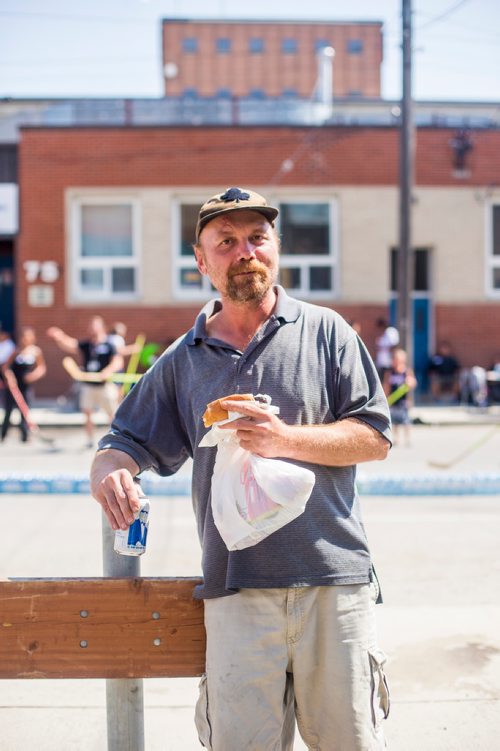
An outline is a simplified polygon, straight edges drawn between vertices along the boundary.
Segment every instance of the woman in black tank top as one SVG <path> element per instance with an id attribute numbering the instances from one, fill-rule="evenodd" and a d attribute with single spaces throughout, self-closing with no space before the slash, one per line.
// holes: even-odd
<path id="1" fill-rule="evenodd" d="M 46 374 L 46 366 L 42 351 L 36 344 L 36 337 L 34 329 L 30 327 L 24 327 L 22 330 L 19 345 L 2 368 L 4 372 L 7 371 L 16 379 L 19 390 L 28 404 L 30 399 L 30 386 Z M 12 411 L 17 407 L 15 399 L 7 387 L 5 401 L 5 410 L 4 419 L 1 430 L 1 440 L 4 440 L 9 430 Z M 21 439 L 24 443 L 28 439 L 29 428 L 24 417 L 21 413 L 19 428 L 21 433 Z"/>

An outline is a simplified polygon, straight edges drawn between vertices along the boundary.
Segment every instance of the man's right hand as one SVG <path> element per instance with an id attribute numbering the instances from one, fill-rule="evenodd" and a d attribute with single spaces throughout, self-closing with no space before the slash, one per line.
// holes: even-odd
<path id="1" fill-rule="evenodd" d="M 92 465 L 90 477 L 92 495 L 101 506 L 113 530 L 122 529 L 127 529 L 134 520 L 134 513 L 140 509 L 140 487 L 133 481 L 140 469 L 133 459 L 126 453 L 113 449 L 106 449 L 97 453 Z"/>

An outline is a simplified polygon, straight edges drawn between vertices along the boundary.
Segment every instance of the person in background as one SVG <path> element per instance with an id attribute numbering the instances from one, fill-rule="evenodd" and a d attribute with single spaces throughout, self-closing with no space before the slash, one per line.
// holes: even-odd
<path id="1" fill-rule="evenodd" d="M 436 401 L 453 399 L 455 401 L 459 400 L 460 388 L 460 383 L 459 379 L 460 371 L 460 363 L 454 355 L 450 343 L 442 340 L 439 344 L 435 354 L 429 360 L 428 370 L 430 381 L 431 394 Z"/>
<path id="2" fill-rule="evenodd" d="M 125 357 L 129 356 L 139 351 L 140 347 L 134 342 L 130 344 L 126 344 L 127 327 L 125 323 L 119 321 L 113 323 L 108 335 L 108 340 L 112 343 L 115 348 L 117 353 L 122 356 Z"/>
<path id="3" fill-rule="evenodd" d="M 27 326 L 22 328 L 18 347 L 14 349 L 9 358 L 1 367 L 6 384 L 5 399 L 5 412 L 1 432 L 1 441 L 5 439 L 9 430 L 12 411 L 18 406 L 16 401 L 9 388 L 9 379 L 14 378 L 21 394 L 27 404 L 31 402 L 31 385 L 46 375 L 46 363 L 41 349 L 36 343 L 36 335 L 33 327 Z M 29 428 L 23 414 L 21 412 L 19 425 L 22 441 L 27 442 L 29 434 Z"/>
<path id="4" fill-rule="evenodd" d="M 16 346 L 9 333 L 4 330 L 0 328 L 0 366 L 4 365 L 15 350 Z"/>
<path id="5" fill-rule="evenodd" d="M 87 439 L 86 447 L 91 449 L 94 445 L 94 425 L 92 417 L 93 413 L 96 409 L 104 409 L 111 423 L 118 403 L 118 388 L 116 384 L 106 380 L 113 374 L 123 369 L 123 357 L 118 354 L 114 346 L 109 340 L 103 319 L 99 316 L 93 316 L 90 320 L 88 326 L 88 338 L 80 340 L 71 336 L 58 327 L 52 326 L 47 331 L 47 335 L 65 352 L 75 357 L 80 357 L 83 363 L 83 371 L 91 373 L 99 373 L 102 378 L 101 382 L 85 382 L 81 383 L 80 408 L 85 417 L 85 428 Z"/>
<path id="6" fill-rule="evenodd" d="M 499 354 L 491 365 L 490 367 L 490 371 L 495 372 L 500 374 L 500 354 Z"/>
<path id="7" fill-rule="evenodd" d="M 410 446 L 410 431 L 411 421 L 409 413 L 409 406 L 411 398 L 411 392 L 417 387 L 417 381 L 414 374 L 413 369 L 408 366 L 407 359 L 407 354 L 404 349 L 396 347 L 392 352 L 391 368 L 385 371 L 383 385 L 385 393 L 389 400 L 391 393 L 398 397 L 390 407 L 390 411 L 393 429 L 394 441 L 394 446 L 399 442 L 400 432 L 403 429 L 406 446 Z M 402 389 L 406 386 L 407 390 Z"/>
<path id="8" fill-rule="evenodd" d="M 400 340 L 399 333 L 395 327 L 388 324 L 387 320 L 383 318 L 379 318 L 376 322 L 376 326 L 378 333 L 375 342 L 375 362 L 381 382 L 383 383 L 385 371 L 391 368 L 392 360 L 392 349 L 398 345 Z"/>
<path id="9" fill-rule="evenodd" d="M 491 364 L 491 365 L 486 375 L 487 381 L 487 403 L 500 403 L 500 352 Z"/>
<path id="10" fill-rule="evenodd" d="M 356 319 L 352 319 L 354 320 L 349 321 L 350 324 L 353 329 L 358 335 L 359 336 L 361 336 L 361 331 L 362 329 L 360 321 Z"/>
<path id="11" fill-rule="evenodd" d="M 127 329 L 127 327 L 125 323 L 119 321 L 113 323 L 108 333 L 108 339 L 114 347 L 116 352 L 122 355 L 126 354 L 121 350 L 124 350 L 126 346 L 125 340 Z"/>
<path id="12" fill-rule="evenodd" d="M 127 327 L 125 323 L 119 321 L 113 323 L 110 331 L 108 335 L 108 339 L 114 346 L 118 354 L 124 358 L 136 353 L 140 353 L 142 347 L 137 341 L 130 344 L 126 344 L 126 339 Z M 118 384 L 118 401 L 121 402 L 128 389 L 124 388 L 124 384 Z M 120 372 L 125 372 L 125 368 L 123 366 Z"/>
<path id="13" fill-rule="evenodd" d="M 2 372 L 2 367 L 7 361 L 15 350 L 16 346 L 9 333 L 4 330 L 0 326 L 0 407 L 5 406 L 5 381 Z"/>
<path id="14" fill-rule="evenodd" d="M 205 305 L 191 330 L 174 342 L 142 377 L 118 409 L 109 433 L 101 440 L 91 470 L 91 490 L 114 530 L 128 528 L 139 505 L 139 492 L 133 479 L 147 468 L 169 476 L 193 457 L 192 497 L 202 548 L 203 583 L 195 590 L 195 597 L 203 598 L 207 638 L 206 675 L 201 682 L 195 720 L 201 744 L 214 751 L 292 751 L 295 719 L 307 747 L 335 751 L 382 751 L 385 747 L 383 720 L 388 714 L 388 693 L 384 675 L 385 658 L 377 644 L 374 611 L 379 592 L 364 529 L 355 480 L 357 463 L 385 459 L 390 447 L 390 418 L 387 403 L 374 365 L 362 341 L 336 311 L 291 298 L 278 283 L 279 239 L 273 223 L 279 212 L 255 192 L 233 187 L 208 199 L 199 211 L 194 248 L 199 273 L 208 277 L 221 296 Z M 202 417 L 208 402 L 226 397 L 221 406 L 242 416 L 230 425 L 239 446 L 261 457 L 281 458 L 314 471 L 316 481 L 304 513 L 257 544 L 242 550 L 229 551 L 216 528 L 212 511 L 211 482 L 217 450 L 198 446 L 206 431 Z M 228 395 L 237 393 L 268 394 L 280 409 L 279 417 L 255 401 L 231 401 Z"/>

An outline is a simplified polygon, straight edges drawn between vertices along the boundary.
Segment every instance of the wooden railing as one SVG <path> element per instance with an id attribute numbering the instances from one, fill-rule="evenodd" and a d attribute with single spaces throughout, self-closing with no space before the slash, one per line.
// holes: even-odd
<path id="1" fill-rule="evenodd" d="M 106 678 L 107 729 L 108 751 L 144 751 L 144 735 L 143 678 L 199 676 L 205 671 L 205 636 L 203 602 L 192 597 L 200 578 L 144 578 L 140 576 L 139 559 L 116 555 L 113 550 L 113 534 L 103 517 L 103 553 L 105 578 L 0 579 L 0 679 Z"/>

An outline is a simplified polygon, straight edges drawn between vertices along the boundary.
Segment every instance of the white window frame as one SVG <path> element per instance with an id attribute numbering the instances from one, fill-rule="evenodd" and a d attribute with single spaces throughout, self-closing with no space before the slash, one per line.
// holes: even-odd
<path id="1" fill-rule="evenodd" d="M 70 220 L 70 250 L 71 285 L 70 296 L 72 301 L 80 303 L 102 301 L 108 303 L 119 303 L 139 300 L 142 296 L 142 283 L 141 212 L 141 205 L 139 200 L 135 197 L 117 194 L 112 196 L 86 194 L 71 197 Z M 132 256 L 86 257 L 81 256 L 82 222 L 82 208 L 91 205 L 111 206 L 116 205 L 127 205 L 131 207 L 132 217 Z M 133 267 L 135 272 L 135 288 L 133 292 L 113 292 L 111 286 L 111 276 L 112 268 Z M 101 268 L 104 273 L 104 283 L 103 290 L 88 290 L 81 286 L 80 273 L 83 268 Z"/>
<path id="2" fill-rule="evenodd" d="M 206 275 L 202 275 L 202 286 L 198 288 L 183 286 L 180 281 L 180 272 L 184 269 L 198 270 L 193 249 L 192 257 L 181 255 L 181 209 L 183 205 L 193 205 L 200 206 L 206 201 L 206 196 L 182 196 L 175 199 L 172 203 L 172 224 L 171 244 L 172 252 L 172 298 L 177 301 L 190 302 L 206 301 L 219 294 L 212 289 L 210 280 Z"/>
<path id="3" fill-rule="evenodd" d="M 280 253 L 280 269 L 300 267 L 301 273 L 301 283 L 300 287 L 286 290 L 290 295 L 299 297 L 305 300 L 318 300 L 333 299 L 338 297 L 340 288 L 339 269 L 339 215 L 337 199 L 318 195 L 316 196 L 280 196 L 268 201 L 279 209 L 281 204 L 291 204 L 295 203 L 306 204 L 327 204 L 329 208 L 329 245 L 330 251 L 328 255 L 294 254 Z M 313 267 L 323 266 L 331 269 L 333 282 L 331 290 L 322 290 L 314 291 L 309 289 L 308 278 L 308 270 Z M 280 233 L 280 215 L 276 223 L 278 232 Z"/>
<path id="4" fill-rule="evenodd" d="M 494 208 L 497 207 L 500 209 L 500 199 L 489 202 L 486 207 L 485 224 L 485 237 L 486 241 L 485 256 L 485 286 L 486 296 L 491 299 L 500 299 L 500 289 L 493 287 L 493 273 L 494 269 L 500 269 L 500 255 L 495 256 L 493 252 L 494 248 L 493 219 Z"/>
<path id="5" fill-rule="evenodd" d="M 315 204 L 327 204 L 329 208 L 329 241 L 330 253 L 326 255 L 299 254 L 295 255 L 280 254 L 280 268 L 301 268 L 301 287 L 286 290 L 290 295 L 313 301 L 324 301 L 338 298 L 340 291 L 339 239 L 340 235 L 338 201 L 330 196 L 320 195 L 309 196 L 297 195 L 289 196 L 281 195 L 268 195 L 268 203 L 279 208 L 280 204 L 306 203 Z M 181 207 L 186 204 L 201 206 L 207 197 L 180 196 L 172 204 L 172 232 L 171 236 L 172 258 L 172 296 L 175 301 L 192 302 L 205 301 L 219 294 L 213 290 L 210 280 L 206 275 L 202 275 L 202 285 L 199 289 L 183 287 L 180 282 L 180 271 L 184 269 L 197 268 L 194 252 L 192 258 L 180 255 L 181 223 Z M 310 266 L 323 266 L 331 268 L 333 281 L 331 290 L 310 291 L 308 282 Z M 278 218 L 276 224 L 279 233 L 280 227 Z"/>

